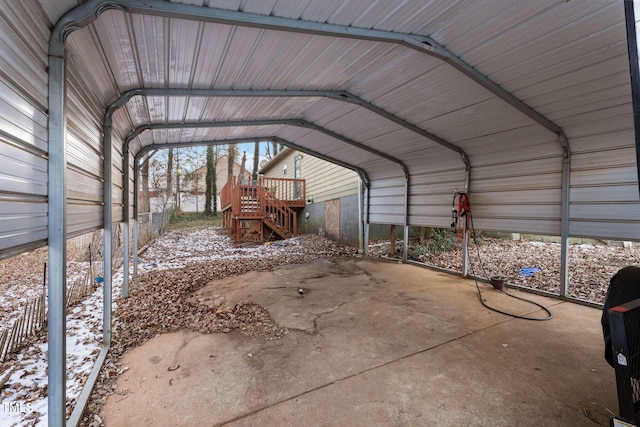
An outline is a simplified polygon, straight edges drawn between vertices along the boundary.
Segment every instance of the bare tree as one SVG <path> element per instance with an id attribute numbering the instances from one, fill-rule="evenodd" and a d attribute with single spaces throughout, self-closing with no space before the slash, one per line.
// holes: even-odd
<path id="1" fill-rule="evenodd" d="M 207 148 L 206 161 L 205 191 L 205 206 L 204 211 L 205 215 L 210 216 L 213 214 L 217 213 L 216 200 L 216 162 L 214 158 L 214 153 L 213 146 L 209 145 Z M 212 207 L 212 201 L 213 203 L 213 210 Z"/>
<path id="2" fill-rule="evenodd" d="M 144 155 L 141 166 L 140 179 L 141 177 L 141 187 L 142 195 L 139 199 L 139 213 L 150 213 L 150 205 L 149 182 L 149 161 L 150 159 L 148 153 Z M 138 190 L 136 188 L 136 193 Z"/>
<path id="3" fill-rule="evenodd" d="M 180 165 L 180 156 L 179 149 L 176 149 L 175 155 L 176 167 L 176 183 L 175 202 L 176 200 L 175 207 L 175 214 L 182 214 L 181 203 L 181 175 L 182 173 Z"/>
<path id="4" fill-rule="evenodd" d="M 173 191 L 173 156 L 174 158 L 173 148 L 169 148 L 168 153 L 167 163 L 166 176 L 166 189 L 165 187 L 166 199 L 168 200 L 172 197 Z"/>
<path id="5" fill-rule="evenodd" d="M 234 173 L 233 171 L 235 162 L 236 162 L 236 156 L 237 158 L 239 147 L 238 149 L 237 144 L 229 144 L 228 146 L 227 144 L 228 166 L 228 177 L 232 177 Z"/>
<path id="6" fill-rule="evenodd" d="M 171 181 L 169 177 L 172 175 L 167 176 L 167 172 L 170 170 L 168 166 L 168 152 L 163 152 L 149 160 L 149 176 L 151 183 L 151 188 L 159 191 L 155 203 L 161 210 L 162 214 L 162 224 L 164 224 L 165 217 L 167 210 L 170 206 L 169 203 L 172 199 L 172 193 L 170 185 Z"/>
<path id="7" fill-rule="evenodd" d="M 213 155 L 213 171 L 211 179 L 212 179 L 211 186 L 212 184 L 212 199 L 213 215 L 217 217 L 217 195 L 218 191 L 217 184 L 217 172 L 218 160 L 220 156 L 220 147 L 216 145 Z"/>
<path id="8" fill-rule="evenodd" d="M 256 141 L 254 147 L 253 168 L 252 175 L 252 179 L 257 181 L 258 177 L 259 162 L 260 148 L 260 142 Z"/>

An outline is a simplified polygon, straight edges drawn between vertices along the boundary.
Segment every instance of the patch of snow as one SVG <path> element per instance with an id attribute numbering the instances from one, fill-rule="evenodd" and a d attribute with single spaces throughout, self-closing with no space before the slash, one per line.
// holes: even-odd
<path id="1" fill-rule="evenodd" d="M 0 425 L 13 427 L 46 426 L 48 422 L 47 379 L 47 337 L 44 333 L 41 341 L 22 351 L 14 365 L 14 371 L 3 389 L 0 410 Z M 66 337 L 67 407 L 70 412 L 73 408 L 100 351 L 102 343 L 103 286 L 99 286 L 88 298 L 70 310 L 66 318 L 67 333 Z M 120 294 L 123 278 L 121 269 L 113 276 L 112 285 L 114 301 Z"/>
<path id="2" fill-rule="evenodd" d="M 138 275 L 157 269 L 162 270 L 180 268 L 192 262 L 238 259 L 256 259 L 286 254 L 291 255 L 304 254 L 305 246 L 300 237 L 280 241 L 270 244 L 254 243 L 238 247 L 218 226 L 190 232 L 171 231 L 158 238 L 138 260 Z M 44 332 L 40 341 L 21 351 L 13 363 L 14 370 L 0 395 L 0 426 L 22 427 L 33 426 L 46 426 L 48 421 L 47 400 L 47 338 Z M 71 413 L 100 352 L 102 344 L 103 289 L 100 283 L 93 293 L 81 303 L 71 308 L 67 316 L 66 356 L 67 380 L 66 389 L 68 417 Z M 123 278 L 122 267 L 112 277 L 112 305 L 114 310 L 121 293 Z M 27 301 L 31 293 L 24 291 L 24 287 L 16 286 L 15 290 L 11 289 L 7 292 L 0 292 L 0 303 L 9 297 Z M 78 263 L 67 271 L 70 280 L 78 276 L 78 269 L 88 268 L 88 264 Z M 133 272 L 130 265 L 130 278 Z M 36 288 L 33 294 L 40 290 Z"/>
<path id="3" fill-rule="evenodd" d="M 548 246 L 551 244 L 557 244 L 555 243 L 543 242 L 535 241 L 531 241 L 529 242 L 525 242 L 526 245 L 533 246 L 538 246 L 536 247 L 544 246 Z"/>

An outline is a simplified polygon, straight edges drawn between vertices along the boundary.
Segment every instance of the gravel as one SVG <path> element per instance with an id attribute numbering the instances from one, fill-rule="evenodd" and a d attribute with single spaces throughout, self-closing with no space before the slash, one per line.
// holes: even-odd
<path id="1" fill-rule="evenodd" d="M 470 244 L 470 265 L 471 273 L 481 277 L 487 278 L 498 275 L 506 277 L 507 283 L 557 294 L 559 293 L 561 248 L 560 243 L 519 240 L 508 240 L 492 238 L 481 238 L 477 244 Z M 568 295 L 582 300 L 604 304 L 610 278 L 624 266 L 640 264 L 640 245 L 636 244 L 626 247 L 614 245 L 574 244 L 569 247 L 569 280 Z M 441 268 L 458 271 L 461 264 L 461 254 L 455 250 L 427 251 L 426 245 L 418 246 L 414 241 L 412 253 L 416 261 Z M 389 256 L 389 241 L 377 241 L 370 246 L 370 256 Z M 525 268 L 535 268 L 541 270 L 527 277 L 520 271 Z M 402 254 L 402 247 L 397 245 L 396 254 Z"/>

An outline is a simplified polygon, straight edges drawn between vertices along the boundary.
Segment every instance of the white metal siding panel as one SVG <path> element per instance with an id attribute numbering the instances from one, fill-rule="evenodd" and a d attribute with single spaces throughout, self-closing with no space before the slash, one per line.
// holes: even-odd
<path id="1" fill-rule="evenodd" d="M 101 41 L 97 47 L 102 50 L 101 55 L 112 65 L 110 70 L 113 75 L 113 80 L 120 88 L 127 89 L 136 87 L 140 87 L 140 76 L 135 63 L 138 57 L 132 41 L 132 25 L 130 19 L 121 12 L 113 10 L 109 10 L 102 14 L 100 19 L 96 20 L 92 25 Z M 105 36 L 111 34 L 111 38 Z"/>
<path id="2" fill-rule="evenodd" d="M 83 203 L 74 203 L 73 201 L 69 201 L 67 206 L 68 212 L 67 216 L 68 220 L 68 224 L 67 231 L 70 236 L 83 234 L 91 230 L 96 229 L 96 224 L 101 224 L 103 217 L 103 210 L 101 205 L 94 205 Z"/>
<path id="3" fill-rule="evenodd" d="M 0 9 L 0 83 L 0 176 L 0 258 L 5 258 L 24 249 L 44 245 L 47 237 L 47 97 L 47 47 L 49 20 L 32 0 L 21 2 L 9 2 Z"/>
<path id="4" fill-rule="evenodd" d="M 571 234 L 575 236 L 599 238 L 615 238 L 629 240 L 640 240 L 640 202 L 638 192 L 638 181 L 630 101 L 623 95 L 620 105 L 613 105 L 591 112 L 565 118 L 566 126 L 574 136 L 571 142 L 575 152 L 572 157 L 571 188 Z"/>
<path id="5" fill-rule="evenodd" d="M 615 13 L 623 12 L 621 5 L 615 5 L 616 2 L 584 1 L 579 4 L 575 3 L 550 1 L 541 1 L 524 7 L 515 7 L 510 10 L 509 19 L 492 22 L 490 26 L 481 26 L 475 31 L 470 31 L 448 46 L 459 53 L 466 59 L 474 63 L 481 63 L 483 68 L 496 59 L 502 60 L 507 56 L 512 56 L 515 61 L 495 67 L 498 68 L 516 66 L 522 61 L 553 52 L 560 46 L 573 45 L 576 41 L 583 41 L 603 27 L 597 20 L 611 11 Z M 498 57 L 484 55 L 488 50 L 503 53 Z M 619 15 L 613 18 L 617 25 L 625 20 Z M 534 12 L 526 16 L 518 16 L 520 12 Z M 573 25 L 565 25 L 569 20 Z"/>
<path id="6" fill-rule="evenodd" d="M 68 229 L 70 234 L 78 234 L 101 228 L 103 223 L 102 212 L 103 191 L 102 186 L 102 121 L 104 108 L 98 100 L 97 95 L 93 92 L 97 87 L 89 77 L 81 75 L 82 69 L 73 65 L 81 58 L 75 55 L 71 55 L 68 79 L 67 104 L 68 111 L 67 122 L 67 155 L 68 169 L 67 173 L 68 221 Z M 114 163 L 118 162 L 119 157 L 114 157 Z M 120 220 L 118 216 L 114 214 L 114 220 Z"/>
<path id="7" fill-rule="evenodd" d="M 330 22 L 330 17 L 338 10 L 343 7 L 345 2 L 342 0 L 326 0 L 321 2 L 310 2 L 300 16 L 301 19 L 319 22 Z M 282 0 L 279 0 L 278 3 L 283 3 Z M 291 1 L 293 0 L 286 0 Z"/>
<path id="8" fill-rule="evenodd" d="M 386 179 L 382 178 L 371 182 L 369 197 L 369 222 L 380 224 L 404 224 L 404 208 L 405 180 L 401 178 L 394 178 Z"/>
<path id="9" fill-rule="evenodd" d="M 600 238 L 616 238 L 628 240 L 640 240 L 640 204 L 638 192 L 637 168 L 635 162 L 635 146 L 612 148 L 608 150 L 586 150 L 573 156 L 572 169 L 571 214 L 571 234 L 578 236 Z M 601 147 L 606 145 L 608 135 L 599 135 Z M 616 138 L 612 144 L 619 144 L 621 140 Z"/>
<path id="10" fill-rule="evenodd" d="M 46 244 L 47 234 L 47 206 L 46 201 L 40 201 L 30 202 L 25 199 L 22 200 L 0 200 L 0 258 L 5 258 L 14 254 L 22 251 L 22 248 L 29 248 Z"/>
<path id="11" fill-rule="evenodd" d="M 627 221 L 618 221 L 614 222 L 608 221 L 582 221 L 576 221 L 571 223 L 571 234 L 574 236 L 584 236 L 597 239 L 608 239 L 630 241 L 638 241 L 637 225 L 637 221 L 625 222 Z"/>
<path id="12" fill-rule="evenodd" d="M 235 10 L 241 10 L 250 13 L 254 13 L 267 15 L 271 15 L 273 11 L 273 8 L 277 0 L 261 0 L 257 1 L 247 1 L 237 2 L 241 4 Z M 215 4 L 222 3 L 229 4 L 224 0 L 218 0 Z"/>
<path id="13" fill-rule="evenodd" d="M 615 236 L 619 236 L 617 222 L 627 222 L 631 230 L 638 230 L 638 223 L 629 215 L 628 208 L 620 199 L 628 197 L 626 202 L 637 209 L 637 179 L 634 166 L 635 161 L 629 150 L 633 143 L 633 136 L 623 134 L 631 126 L 629 81 L 622 2 L 547 2 L 507 3 L 500 13 L 478 25 L 466 24 L 484 12 L 479 4 L 459 11 L 450 21 L 442 22 L 431 35 L 494 80 L 563 127 L 569 136 L 572 149 L 571 202 L 571 235 L 601 237 L 609 226 Z M 559 234 L 560 175 L 559 168 L 558 146 L 544 145 L 550 139 L 540 135 L 538 142 L 532 139 L 514 144 L 503 141 L 478 146 L 473 139 L 462 142 L 473 163 L 471 193 L 478 227 L 518 231 L 518 224 L 549 234 Z M 555 164 L 551 169 L 527 160 L 542 159 L 546 156 Z M 600 209 L 601 205 L 612 206 L 606 219 Z M 463 136 L 453 133 L 443 133 L 455 141 Z M 543 221 L 527 220 L 527 211 Z M 509 175 L 516 167 L 519 176 Z M 498 116 L 491 116 L 491 122 L 499 121 Z M 503 167 L 506 175 L 496 172 Z M 478 119 L 486 119 L 487 115 L 479 115 Z"/>
<path id="14" fill-rule="evenodd" d="M 543 73 L 546 77 L 537 82 L 538 76 L 531 76 L 527 79 L 521 80 L 519 86 L 524 88 L 517 91 L 519 96 L 526 101 L 530 98 L 536 104 L 543 104 L 548 97 L 554 97 L 553 91 L 562 90 L 567 90 L 563 99 L 568 99 L 585 94 L 575 88 L 583 85 L 587 93 L 596 89 L 604 88 L 626 83 L 628 79 L 628 65 L 622 60 L 626 57 L 621 49 L 615 48 L 616 54 L 609 58 L 603 63 L 592 63 L 596 59 L 600 59 L 600 56 L 595 55 L 584 65 L 579 63 L 574 70 L 574 64 L 565 64 L 569 68 L 568 72 L 559 67 L 555 67 L 556 74 Z M 627 74 L 625 79 L 624 73 L 625 69 Z"/>
<path id="15" fill-rule="evenodd" d="M 35 105 L 39 106 L 41 111 L 47 104 L 47 76 L 46 72 L 48 40 L 50 23 L 46 17 L 39 13 L 39 8 L 33 0 L 28 0 L 23 2 L 7 2 L 0 10 L 0 62 L 0 68 L 3 78 L 7 80 Z"/>
<path id="16" fill-rule="evenodd" d="M 117 207 L 122 206 L 124 182 L 122 159 L 123 159 L 123 140 L 117 133 L 112 136 L 112 157 L 114 160 L 112 170 L 112 195 L 113 211 L 112 215 L 115 222 L 123 219 L 123 215 L 122 210 Z M 130 179 L 133 180 L 133 175 L 130 175 Z M 130 187 L 134 184 L 131 182 Z"/>
<path id="17" fill-rule="evenodd" d="M 75 233 L 101 225 L 101 132 L 103 108 L 124 90 L 142 87 L 169 87 L 346 90 L 465 149 L 471 160 L 471 198 L 478 228 L 559 234 L 560 218 L 561 153 L 556 137 L 440 60 L 408 48 L 392 44 L 138 15 L 109 9 L 90 26 L 69 36 L 68 116 L 70 232 Z M 622 2 L 541 0 L 535 2 L 503 0 L 488 3 L 457 0 L 445 2 L 411 0 L 366 2 L 271 0 L 265 1 L 179 0 L 184 3 L 362 27 L 428 35 L 565 129 L 573 151 L 571 177 L 571 235 L 614 237 L 626 229 L 633 239 L 639 225 L 637 185 Z M 114 117 L 114 220 L 122 219 L 122 139 L 137 125 L 189 120 L 215 121 L 269 118 L 301 118 L 405 161 L 411 173 L 409 223 L 424 225 L 447 224 L 452 190 L 463 186 L 464 172 L 460 156 L 360 107 L 325 99 L 177 99 L 136 97 Z M 0 12 L 0 157 L 14 163 L 0 173 L 0 201 L 19 199 L 6 218 L 21 233 L 11 240 L 0 230 L 0 242 L 40 241 L 45 220 L 40 203 L 46 195 L 46 169 L 47 41 L 50 27 L 63 13 L 79 3 L 75 0 L 9 2 Z M 371 222 L 400 223 L 404 221 L 404 177 L 399 165 L 317 132 L 285 125 L 233 128 L 147 131 L 131 145 L 134 152 L 147 144 L 277 136 L 365 168 L 371 180 Z M 326 197 L 343 193 L 337 186 Z"/>
<path id="18" fill-rule="evenodd" d="M 37 156 L 32 152 L 25 151 L 24 149 L 10 140 L 0 136 L 0 141 L 3 145 L 0 154 L 0 163 L 2 166 L 0 173 L 0 194 L 11 194 L 13 198 L 18 195 L 23 195 L 24 197 L 37 196 L 46 196 L 47 192 L 47 163 L 44 156 Z"/>
<path id="19" fill-rule="evenodd" d="M 27 150 L 39 152 L 46 152 L 47 146 L 47 117 L 43 110 L 29 101 L 17 88 L 11 86 L 0 79 L 0 132 L 21 145 Z"/>
<path id="20" fill-rule="evenodd" d="M 128 219 L 133 218 L 134 210 L 134 206 L 136 202 L 136 190 L 133 184 L 133 180 L 135 175 L 134 165 L 135 161 L 134 156 L 130 153 L 128 166 L 129 168 L 129 175 L 131 180 L 129 184 L 128 200 L 129 206 Z M 122 218 L 125 219 L 124 207 L 122 205 Z"/>
<path id="21" fill-rule="evenodd" d="M 458 153 L 442 147 L 435 148 L 428 150 L 419 150 L 423 145 L 419 142 L 414 145 L 413 151 L 405 153 L 399 157 L 405 162 L 410 172 L 409 224 L 417 226 L 445 227 L 450 225 L 451 215 L 451 201 L 456 190 L 463 191 L 465 184 L 465 172 L 464 165 Z"/>
<path id="22" fill-rule="evenodd" d="M 562 160 L 557 143 L 551 144 L 547 142 L 529 146 L 521 145 L 512 150 L 494 151 L 486 148 L 487 154 L 478 157 L 471 172 L 471 189 L 470 198 L 476 228 L 491 231 L 504 231 L 556 235 L 560 233 L 561 199 L 561 174 Z"/>
<path id="23" fill-rule="evenodd" d="M 450 226 L 451 220 L 451 207 L 454 191 L 464 191 L 464 169 L 452 170 L 444 170 L 415 174 L 411 176 L 409 220 L 409 225 L 435 227 L 446 227 Z"/>
<path id="24" fill-rule="evenodd" d="M 464 77 L 451 69 L 450 65 L 431 59 L 437 66 L 422 73 L 414 78 L 411 78 L 411 73 L 416 71 L 410 69 L 406 70 L 408 75 L 401 76 L 404 82 L 400 83 L 398 89 L 388 92 L 382 96 L 376 98 L 375 102 L 384 105 L 388 105 L 387 109 L 392 112 L 396 112 L 404 117 L 414 117 L 431 118 L 453 112 L 465 106 L 487 101 L 493 97 L 488 90 Z M 429 96 L 425 98 L 424 93 L 425 88 L 429 88 Z M 417 69 L 423 71 L 425 67 L 420 67 Z"/>

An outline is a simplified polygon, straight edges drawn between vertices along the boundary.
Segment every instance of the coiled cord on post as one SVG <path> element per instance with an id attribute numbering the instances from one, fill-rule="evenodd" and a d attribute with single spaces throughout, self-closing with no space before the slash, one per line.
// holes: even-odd
<path id="1" fill-rule="evenodd" d="M 524 316 L 511 313 L 497 309 L 488 305 L 482 295 L 479 285 L 477 276 L 475 272 L 474 265 L 471 261 L 471 257 L 468 258 L 471 265 L 471 269 L 473 274 L 479 300 L 484 307 L 498 313 L 519 319 L 538 321 L 544 321 L 551 320 L 553 316 L 549 309 L 538 303 L 525 298 L 514 295 L 509 293 L 504 290 L 496 289 L 504 294 L 512 298 L 520 300 L 529 303 L 538 307 L 546 312 L 548 316 L 540 318 Z M 466 215 L 468 215 L 468 223 L 470 226 L 480 266 L 485 277 L 489 280 L 480 255 L 479 246 L 471 212 L 470 201 L 466 193 L 459 193 L 455 192 L 453 206 L 455 207 L 455 197 L 466 197 Z M 457 225 L 457 220 L 453 221 L 452 226 Z M 452 210 L 457 213 L 454 209 Z"/>

